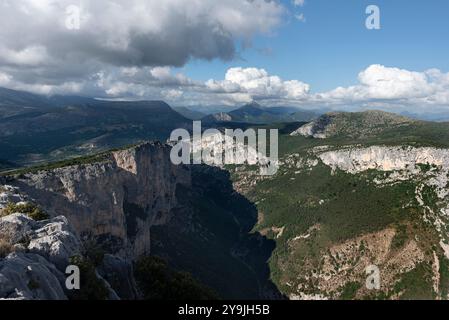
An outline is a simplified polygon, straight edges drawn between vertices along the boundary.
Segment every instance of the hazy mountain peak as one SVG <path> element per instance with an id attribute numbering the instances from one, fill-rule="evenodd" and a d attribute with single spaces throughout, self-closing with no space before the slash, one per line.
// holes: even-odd
<path id="1" fill-rule="evenodd" d="M 240 108 L 240 109 L 247 108 L 248 108 L 265 109 L 267 109 L 255 101 L 253 101 L 249 103 Z"/>

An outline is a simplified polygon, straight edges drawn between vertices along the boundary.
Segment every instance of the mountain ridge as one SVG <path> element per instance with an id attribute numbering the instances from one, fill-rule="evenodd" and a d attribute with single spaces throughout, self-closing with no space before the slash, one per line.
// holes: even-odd
<path id="1" fill-rule="evenodd" d="M 300 108 L 288 107 L 265 107 L 256 102 L 252 102 L 237 109 L 227 112 L 221 112 L 204 117 L 202 120 L 207 123 L 222 122 L 239 122 L 243 123 L 266 124 L 278 122 L 289 122 L 310 121 L 319 115 L 311 111 L 301 110 Z"/>
<path id="2" fill-rule="evenodd" d="M 390 129 L 418 122 L 419 121 L 393 113 L 376 110 L 369 110 L 361 112 L 355 112 L 351 113 L 347 112 L 330 112 L 323 115 L 310 123 L 303 126 L 290 134 L 293 135 L 300 135 L 322 139 L 343 134 L 356 136 L 359 135 L 373 135 L 385 129 Z"/>

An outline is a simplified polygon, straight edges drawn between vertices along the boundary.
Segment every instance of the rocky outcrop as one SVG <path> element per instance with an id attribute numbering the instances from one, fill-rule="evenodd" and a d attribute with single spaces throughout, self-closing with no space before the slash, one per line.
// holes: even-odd
<path id="1" fill-rule="evenodd" d="M 321 116 L 317 119 L 307 124 L 302 126 L 290 134 L 293 136 L 300 136 L 311 137 L 319 139 L 324 139 L 336 136 L 344 136 L 356 138 L 361 138 L 369 136 L 374 136 L 386 130 L 389 130 L 403 126 L 408 126 L 416 121 L 396 114 L 375 110 L 356 113 L 340 112 L 331 112 Z"/>
<path id="2" fill-rule="evenodd" d="M 190 186 L 190 172 L 186 167 L 172 165 L 170 158 L 170 147 L 159 143 L 145 143 L 129 149 L 111 153 L 105 160 L 93 163 L 60 168 L 21 176 L 10 183 L 31 197 L 52 216 L 62 215 L 66 217 L 82 240 L 91 239 L 100 244 L 106 252 L 131 260 L 139 256 L 150 252 L 150 228 L 155 225 L 166 223 L 172 217 L 172 212 L 177 206 L 177 190 L 180 185 Z"/>
<path id="3" fill-rule="evenodd" d="M 14 204 L 26 201 L 26 199 L 24 195 L 19 193 L 18 188 L 8 185 L 3 185 L 1 186 L 0 187 L 0 209 L 3 209 L 9 203 L 14 203 Z"/>
<path id="4" fill-rule="evenodd" d="M 4 259 L 0 260 L 0 299 L 39 300 L 68 300 L 64 292 L 62 285 L 64 278 L 62 273 L 52 264 L 42 257 L 36 254 L 12 253 Z"/>
<path id="5" fill-rule="evenodd" d="M 202 121 L 207 122 L 229 122 L 233 120 L 231 116 L 228 113 L 222 112 L 214 114 L 204 117 L 202 120 Z"/>
<path id="6" fill-rule="evenodd" d="M 70 257 L 80 254 L 80 242 L 71 227 L 70 227 L 66 218 L 62 216 L 58 216 L 51 220 L 42 222 L 35 221 L 22 214 L 15 214 L 5 217 L 0 220 L 0 229 L 3 235 L 8 235 L 8 240 L 15 245 L 15 249 L 24 250 L 30 253 L 34 253 L 43 257 L 56 266 L 61 270 L 65 270 Z"/>
<path id="7" fill-rule="evenodd" d="M 9 245 L 9 252 L 2 252 L 6 256 L 0 259 L 0 298 L 17 299 L 50 299 L 63 300 L 67 298 L 64 288 L 65 279 L 64 272 L 69 263 L 70 257 L 80 254 L 80 243 L 65 217 L 60 216 L 50 220 L 39 222 L 33 220 L 22 214 L 19 213 L 0 218 L 0 230 L 2 242 Z"/>
<path id="8" fill-rule="evenodd" d="M 299 136 L 312 137 L 320 139 L 323 139 L 327 137 L 328 126 L 332 123 L 332 115 L 326 114 L 311 122 L 300 127 L 289 135 L 294 136 Z"/>

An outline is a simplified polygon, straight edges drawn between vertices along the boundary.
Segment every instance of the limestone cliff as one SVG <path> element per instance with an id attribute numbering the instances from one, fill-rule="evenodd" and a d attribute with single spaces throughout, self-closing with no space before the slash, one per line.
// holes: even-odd
<path id="1" fill-rule="evenodd" d="M 187 187 L 190 185 L 190 173 L 187 167 L 171 165 L 170 156 L 170 147 L 158 143 L 145 143 L 129 149 L 113 152 L 102 161 L 93 163 L 66 167 L 22 175 L 9 182 L 31 197 L 52 216 L 64 215 L 68 219 L 82 240 L 93 239 L 102 246 L 105 251 L 131 260 L 143 254 L 150 254 L 150 226 L 166 223 L 172 215 L 172 210 L 177 207 L 177 190 L 180 185 Z"/>

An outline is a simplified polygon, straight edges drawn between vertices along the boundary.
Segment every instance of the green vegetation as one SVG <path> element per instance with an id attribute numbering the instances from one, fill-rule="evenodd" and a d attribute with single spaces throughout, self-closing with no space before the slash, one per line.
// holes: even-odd
<path id="1" fill-rule="evenodd" d="M 449 259 L 444 256 L 444 255 L 439 257 L 440 267 L 439 271 L 440 273 L 440 287 L 441 293 L 443 297 L 447 297 L 449 293 Z"/>
<path id="2" fill-rule="evenodd" d="M 77 266 L 80 270 L 80 290 L 74 290 L 70 292 L 69 297 L 72 300 L 107 300 L 109 296 L 109 292 L 104 282 L 97 277 L 96 272 L 96 265 L 88 258 L 80 256 L 75 256 L 70 259 L 70 263 Z"/>
<path id="3" fill-rule="evenodd" d="M 102 247 L 98 245 L 96 241 L 89 239 L 91 240 L 85 240 L 83 243 L 83 248 L 82 253 L 84 258 L 88 260 L 93 266 L 97 267 L 103 263 L 105 252 Z"/>
<path id="4" fill-rule="evenodd" d="M 93 164 L 106 161 L 110 159 L 113 152 L 120 151 L 132 148 L 138 146 L 145 142 L 139 141 L 139 142 L 130 144 L 126 144 L 121 147 L 109 149 L 98 153 L 81 156 L 58 161 L 51 162 L 42 164 L 36 166 L 28 167 L 0 172 L 0 176 L 9 176 L 7 177 L 16 176 L 14 177 L 21 176 L 27 174 L 34 174 L 43 171 L 52 170 L 72 166 Z"/>
<path id="5" fill-rule="evenodd" d="M 429 186 L 425 185 L 426 186 L 423 186 L 421 193 L 423 202 L 428 206 L 436 210 L 438 210 L 438 206 L 439 200 L 434 187 Z"/>
<path id="6" fill-rule="evenodd" d="M 421 263 L 412 270 L 401 276 L 401 278 L 394 288 L 394 292 L 399 293 L 402 300 L 429 300 L 435 298 L 435 294 L 432 289 L 432 281 L 431 274 L 432 276 L 431 266 L 425 263 Z"/>
<path id="7" fill-rule="evenodd" d="M 12 116 L 2 117 L 2 127 L 11 129 L 0 138 L 1 162 L 14 161 L 13 167 L 7 165 L 4 169 L 33 165 L 36 161 L 43 162 L 58 161 L 65 158 L 84 155 L 88 152 L 96 152 L 131 144 L 139 141 L 158 140 L 165 141 L 173 130 L 177 128 L 188 128 L 192 125 L 192 121 L 185 118 L 170 108 L 166 103 L 159 101 L 101 101 L 93 99 L 63 99 L 56 102 L 52 97 L 51 102 L 40 105 L 25 106 L 21 103 L 14 102 L 7 108 L 7 113 L 14 111 Z M 0 98 L 2 106 L 4 101 Z"/>
<path id="8" fill-rule="evenodd" d="M 0 174 L 4 176 L 20 176 L 20 175 L 37 173 L 41 171 L 52 170 L 56 169 L 70 166 L 83 165 L 90 164 L 107 160 L 110 157 L 111 151 L 106 151 L 108 152 L 103 152 L 98 154 L 80 157 L 60 161 L 51 163 L 44 164 L 33 167 L 24 168 L 11 171 L 7 171 Z"/>
<path id="9" fill-rule="evenodd" d="M 404 246 L 408 238 L 407 227 L 406 225 L 402 224 L 400 224 L 396 229 L 396 233 L 392 241 L 392 243 L 391 245 L 393 249 L 398 249 Z"/>
<path id="10" fill-rule="evenodd" d="M 432 167 L 429 163 L 423 164 L 420 163 L 416 165 L 420 168 L 420 169 L 422 172 L 426 172 L 430 171 Z"/>
<path id="11" fill-rule="evenodd" d="M 252 200 L 259 203 L 258 207 L 260 211 L 264 212 L 265 220 L 256 228 L 260 230 L 272 226 L 289 226 L 290 234 L 302 234 L 315 224 L 320 224 L 328 239 L 333 242 L 339 242 L 367 232 L 377 231 L 394 222 L 398 222 L 407 217 L 410 210 L 402 208 L 403 204 L 407 203 L 414 194 L 415 187 L 413 183 L 406 182 L 381 188 L 370 182 L 365 175 L 352 175 L 339 171 L 332 175 L 330 169 L 323 165 L 317 165 L 313 170 L 293 175 L 289 174 L 281 174 L 272 179 L 268 179 L 259 183 L 250 195 Z M 292 176 L 296 180 L 291 180 Z"/>
<path id="12" fill-rule="evenodd" d="M 419 239 L 418 245 L 427 257 L 432 257 L 432 250 L 440 253 L 441 249 L 433 249 L 431 245 L 439 242 L 436 229 L 422 220 L 423 209 L 415 199 L 415 192 L 420 180 L 408 180 L 380 185 L 373 183 L 375 179 L 382 180 L 388 178 L 391 173 L 372 170 L 352 175 L 339 170 L 332 172 L 330 168 L 319 161 L 318 165 L 309 170 L 283 164 L 275 176 L 263 179 L 244 193 L 256 205 L 261 218 L 254 231 L 263 231 L 276 242 L 276 247 L 269 261 L 271 277 L 283 294 L 296 293 L 295 289 L 299 284 L 309 288 L 317 287 L 313 279 L 306 280 L 298 276 L 312 270 L 323 270 L 323 257 L 331 247 L 367 234 L 391 228 L 397 230 L 390 248 L 395 252 L 403 249 L 410 239 Z M 449 147 L 449 125 L 410 121 L 400 122 L 394 125 L 380 123 L 365 127 L 357 114 L 344 125 L 343 129 L 330 138 L 318 139 L 296 136 L 281 135 L 279 141 L 279 154 L 281 159 L 294 155 L 294 159 L 315 158 L 309 152 L 313 147 L 326 146 L 331 150 L 354 145 L 361 147 L 374 145 L 393 146 L 422 146 Z M 426 267 L 427 262 L 405 276 L 397 286 L 396 290 L 403 293 L 403 298 L 434 298 L 431 280 L 432 270 Z M 424 203 L 435 211 L 439 213 L 439 200 L 433 187 L 423 187 L 422 192 Z M 356 282 L 350 282 L 330 295 L 343 299 L 354 299 L 359 287 Z M 332 264 L 338 268 L 343 262 L 354 267 L 359 259 L 356 253 L 353 261 L 338 259 Z M 387 299 L 394 296 L 394 291 L 376 293 L 376 299 Z M 235 171 L 233 178 L 236 183 L 249 176 Z M 432 171 L 436 167 L 423 163 L 420 168 L 423 173 Z M 285 228 L 282 237 L 268 230 L 273 228 Z M 358 249 L 361 255 L 370 254 L 363 244 Z M 308 234 L 307 238 L 296 241 L 291 240 Z M 421 279 L 412 281 L 418 274 Z M 447 276 L 442 270 L 442 277 Z M 354 131 L 361 135 L 353 135 Z"/>
<path id="13" fill-rule="evenodd" d="M 348 282 L 344 287 L 340 296 L 340 299 L 343 300 L 351 300 L 355 298 L 358 290 L 363 286 L 360 283 L 356 282 Z"/>
<path id="14" fill-rule="evenodd" d="M 7 216 L 16 213 L 20 213 L 24 214 L 28 216 L 32 219 L 38 221 L 47 220 L 50 216 L 38 206 L 35 204 L 29 202 L 25 203 L 17 204 L 10 202 L 6 205 L 6 207 L 0 211 L 0 217 L 5 216 Z"/>
<path id="15" fill-rule="evenodd" d="M 135 275 L 137 283 L 146 300 L 213 300 L 218 298 L 216 294 L 210 289 L 199 283 L 188 273 L 171 270 L 165 261 L 157 257 L 142 257 L 137 262 L 135 266 Z"/>
<path id="16" fill-rule="evenodd" d="M 90 239 L 84 241 L 81 255 L 75 256 L 70 258 L 70 264 L 77 266 L 80 270 L 80 290 L 75 290 L 70 292 L 69 297 L 72 300 L 107 300 L 109 297 L 109 291 L 104 281 L 98 278 L 97 275 L 96 268 L 102 264 L 105 252 L 94 240 L 88 240 Z"/>
<path id="17" fill-rule="evenodd" d="M 286 175 L 282 172 L 273 178 L 260 182 L 250 194 L 251 199 L 258 204 L 258 210 L 264 213 L 264 218 L 255 229 L 260 230 L 274 226 L 279 227 L 286 226 L 283 236 L 275 239 L 277 246 L 270 260 L 271 277 L 283 292 L 289 292 L 290 288 L 284 285 L 306 269 L 311 267 L 310 262 L 315 268 L 320 269 L 322 255 L 331 246 L 368 233 L 380 231 L 391 225 L 398 225 L 398 232 L 393 241 L 393 247 L 400 248 L 410 237 L 410 233 L 402 225 L 407 221 L 420 220 L 420 212 L 414 203 L 410 205 L 410 199 L 413 199 L 416 186 L 413 182 L 406 181 L 399 183 L 380 187 L 372 182 L 375 171 L 355 175 L 337 171 L 332 175 L 330 168 L 320 164 L 311 170 L 295 174 L 289 171 Z M 287 240 L 308 233 L 313 226 L 319 226 L 319 232 L 294 247 L 288 244 Z M 350 283 L 342 290 L 341 299 L 351 299 L 357 290 L 355 284 Z"/>

